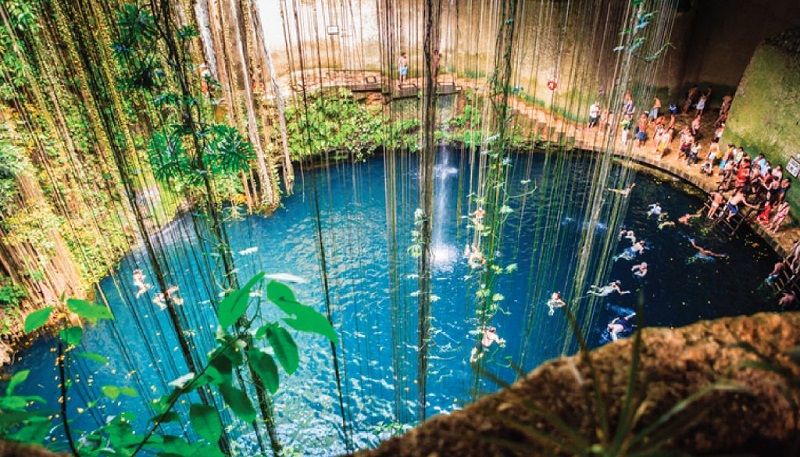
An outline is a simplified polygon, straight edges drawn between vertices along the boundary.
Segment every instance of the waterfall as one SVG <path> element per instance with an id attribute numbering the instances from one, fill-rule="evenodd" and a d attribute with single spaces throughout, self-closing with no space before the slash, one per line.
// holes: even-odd
<path id="1" fill-rule="evenodd" d="M 448 215 L 448 202 L 452 200 L 450 196 L 450 187 L 447 181 L 458 173 L 458 169 L 450 164 L 452 149 L 445 147 L 440 150 L 440 162 L 434 166 L 434 194 L 433 229 L 431 246 L 432 254 L 432 265 L 436 270 L 445 271 L 451 271 L 454 263 L 458 257 L 458 251 L 454 245 L 447 243 L 445 232 L 447 221 L 452 219 L 452 215 Z"/>

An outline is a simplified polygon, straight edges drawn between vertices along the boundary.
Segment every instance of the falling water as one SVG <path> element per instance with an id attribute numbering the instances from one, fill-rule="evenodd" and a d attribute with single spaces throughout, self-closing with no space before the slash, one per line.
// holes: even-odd
<path id="1" fill-rule="evenodd" d="M 448 244 L 445 240 L 445 230 L 447 221 L 451 219 L 448 214 L 448 202 L 452 200 L 450 193 L 452 187 L 447 184 L 448 179 L 458 174 L 458 169 L 450 165 L 450 161 L 452 150 L 446 147 L 440 149 L 440 163 L 435 166 L 434 170 L 435 188 L 434 195 L 435 199 L 433 216 L 432 251 L 432 263 L 435 269 L 442 271 L 451 271 L 454 263 L 457 259 L 457 250 L 454 245 Z"/>

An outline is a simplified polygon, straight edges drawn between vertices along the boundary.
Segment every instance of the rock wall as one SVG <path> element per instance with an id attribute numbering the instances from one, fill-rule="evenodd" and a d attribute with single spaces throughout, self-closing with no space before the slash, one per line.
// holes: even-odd
<path id="1" fill-rule="evenodd" d="M 800 156 L 800 115 L 797 110 L 800 105 L 800 28 L 786 32 L 764 42 L 756 50 L 746 70 L 731 107 L 729 119 L 722 142 L 741 145 L 753 156 L 762 152 L 772 163 L 785 166 L 790 157 L 796 155 Z M 800 186 L 795 182 L 788 196 L 794 210 L 800 209 Z"/>
<path id="2" fill-rule="evenodd" d="M 691 18 L 692 24 L 684 43 L 682 66 L 678 82 L 685 88 L 692 83 L 709 84 L 717 87 L 715 98 L 720 99 L 726 90 L 733 90 L 738 84 L 756 48 L 765 38 L 782 32 L 792 27 L 800 26 L 800 3 L 796 0 L 692 0 L 686 0 L 682 3 L 691 3 L 691 7 L 687 13 Z"/>
<path id="3" fill-rule="evenodd" d="M 649 328 L 643 334 L 642 366 L 638 382 L 648 379 L 639 424 L 648 424 L 682 400 L 715 381 L 729 379 L 745 388 L 742 392 L 719 392 L 706 397 L 696 405 L 698 409 L 688 408 L 678 421 L 698 420 L 671 445 L 693 454 L 714 454 L 734 451 L 740 454 L 754 451 L 758 455 L 791 455 L 786 448 L 797 436 L 794 410 L 782 390 L 786 383 L 775 374 L 740 366 L 742 362 L 755 358 L 734 344 L 748 342 L 768 357 L 788 366 L 796 380 L 800 376 L 800 366 L 791 364 L 784 355 L 785 351 L 800 344 L 800 313 L 762 313 L 753 316 L 704 321 L 679 329 Z M 402 456 L 449 456 L 476 457 L 517 455 L 534 456 L 563 455 L 525 439 L 519 430 L 526 427 L 556 436 L 540 417 L 533 417 L 529 403 L 559 417 L 586 437 L 593 437 L 596 412 L 586 403 L 593 386 L 590 372 L 578 356 L 554 360 L 538 368 L 510 388 L 486 397 L 462 410 L 433 418 L 405 435 L 388 441 L 376 450 L 360 452 L 363 457 Z M 591 359 L 597 371 L 612 426 L 617 420 L 626 388 L 632 341 L 628 339 L 599 348 L 591 353 Z M 507 448 L 498 443 L 503 440 L 519 443 L 519 448 Z M 516 427 L 507 426 L 510 419 Z"/>

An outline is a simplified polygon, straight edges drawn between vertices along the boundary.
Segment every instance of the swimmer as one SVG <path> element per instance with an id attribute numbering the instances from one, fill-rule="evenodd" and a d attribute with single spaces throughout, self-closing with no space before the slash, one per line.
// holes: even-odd
<path id="1" fill-rule="evenodd" d="M 163 293 L 156 294 L 151 301 L 158 306 L 162 310 L 166 309 L 167 307 L 166 301 L 165 297 L 169 299 L 172 303 L 179 306 L 184 304 L 184 300 L 180 297 L 176 295 L 179 290 L 178 286 L 170 286 L 166 291 L 166 295 Z"/>
<path id="2" fill-rule="evenodd" d="M 614 193 L 620 194 L 623 197 L 628 197 L 630 193 L 636 185 L 637 184 L 633 183 L 631 185 L 625 188 L 621 189 L 608 188 L 607 191 Z"/>
<path id="3" fill-rule="evenodd" d="M 650 208 L 646 215 L 649 217 L 656 215 L 654 216 L 660 216 L 662 209 L 659 203 L 649 204 L 648 208 Z"/>
<path id="4" fill-rule="evenodd" d="M 141 269 L 138 268 L 133 271 L 132 279 L 133 285 L 137 287 L 136 299 L 138 299 L 149 290 L 152 286 L 146 283 L 145 280 L 146 276 Z"/>
<path id="5" fill-rule="evenodd" d="M 633 230 L 630 230 L 622 229 L 619 234 L 618 240 L 619 238 L 620 240 L 624 238 L 630 240 L 631 244 L 635 244 L 637 240 L 635 234 Z"/>
<path id="6" fill-rule="evenodd" d="M 694 256 L 699 260 L 712 260 L 715 258 L 725 258 L 729 257 L 725 254 L 716 253 L 710 250 L 697 245 L 694 239 L 689 239 L 691 243 L 692 247 L 693 247 L 699 252 Z"/>
<path id="7" fill-rule="evenodd" d="M 648 270 L 648 266 L 646 262 L 642 262 L 642 263 L 635 265 L 631 268 L 632 273 L 636 276 L 640 278 L 642 278 L 646 275 Z"/>
<path id="8" fill-rule="evenodd" d="M 587 293 L 589 295 L 601 296 L 601 297 L 610 295 L 611 293 L 616 292 L 621 295 L 628 294 L 631 292 L 621 290 L 621 281 L 612 281 L 607 285 L 603 286 L 591 285 Z"/>
<path id="9" fill-rule="evenodd" d="M 562 298 L 559 292 L 553 292 L 550 299 L 548 300 L 547 305 L 549 308 L 548 316 L 553 316 L 556 308 L 560 308 L 566 306 L 565 302 Z"/>
<path id="10" fill-rule="evenodd" d="M 476 345 L 471 351 L 470 362 L 475 363 L 482 358 L 485 352 L 490 348 L 493 343 L 497 343 L 501 347 L 505 347 L 505 340 L 501 338 L 497 335 L 495 327 L 484 327 L 480 328 L 481 338 L 480 344 Z"/>
<path id="11" fill-rule="evenodd" d="M 665 221 L 658 224 L 658 229 L 661 230 L 662 230 L 667 227 L 673 227 L 675 226 L 675 222 L 673 221 Z"/>
<path id="12" fill-rule="evenodd" d="M 699 212 L 693 213 L 687 213 L 682 216 L 678 219 L 678 222 L 684 225 L 689 225 L 692 219 L 699 218 L 702 214 L 702 209 L 701 209 L 697 211 Z"/>
<path id="13" fill-rule="evenodd" d="M 608 324 L 607 328 L 609 332 L 612 341 L 617 341 L 620 335 L 624 333 L 626 334 L 632 332 L 634 326 L 629 320 L 637 314 L 632 312 L 630 315 L 623 317 L 616 317 Z"/>
<path id="14" fill-rule="evenodd" d="M 617 255 L 612 258 L 615 262 L 621 258 L 627 260 L 632 260 L 643 252 L 646 248 L 645 241 L 643 240 L 639 240 L 631 246 L 625 249 L 622 253 Z"/>

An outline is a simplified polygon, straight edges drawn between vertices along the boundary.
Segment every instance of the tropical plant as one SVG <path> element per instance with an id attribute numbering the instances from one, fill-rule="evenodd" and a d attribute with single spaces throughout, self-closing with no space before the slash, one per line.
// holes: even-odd
<path id="1" fill-rule="evenodd" d="M 246 285 L 229 293 L 219 304 L 217 314 L 219 329 L 215 346 L 210 352 L 206 363 L 195 373 L 188 373 L 169 383 L 174 389 L 151 405 L 157 413 L 148 420 L 146 430 L 136 432 L 133 412 L 126 411 L 111 417 L 103 426 L 73 437 L 68 415 L 67 398 L 72 380 L 65 378 L 66 369 L 73 361 L 73 356 L 102 364 L 108 363 L 102 355 L 77 351 L 84 332 L 81 327 L 68 324 L 67 313 L 72 313 L 92 323 L 115 319 L 108 308 L 81 300 L 69 299 L 60 307 L 49 306 L 28 314 L 25 320 L 25 331 L 29 333 L 37 330 L 53 319 L 63 324 L 58 341 L 58 361 L 61 380 L 61 417 L 41 408 L 45 401 L 41 396 L 18 395 L 15 389 L 28 378 L 29 370 L 19 371 L 12 376 L 0 401 L 0 436 L 7 440 L 41 445 L 54 426 L 60 425 L 73 455 L 90 456 L 122 455 L 131 457 L 144 450 L 166 456 L 223 455 L 216 443 L 222 438 L 224 429 L 218 411 L 207 404 L 198 403 L 192 392 L 200 390 L 217 392 L 235 416 L 248 424 L 256 418 L 256 411 L 245 387 L 236 383 L 238 368 L 249 367 L 272 394 L 280 388 L 280 366 L 286 375 L 292 375 L 300 365 L 299 349 L 289 330 L 322 335 L 336 344 L 338 338 L 328 319 L 312 307 L 299 303 L 288 286 L 271 280 L 266 286 L 267 299 L 285 315 L 280 320 L 263 322 L 255 329 L 256 320 L 261 320 L 261 312 L 252 312 L 251 292 L 264 281 L 264 273 L 259 273 L 248 281 Z M 100 388 L 102 397 L 90 402 L 90 407 L 102 407 L 104 402 L 115 401 L 122 396 L 139 398 L 139 391 L 127 385 L 105 385 Z M 180 421 L 190 423 L 199 440 L 191 442 L 184 437 L 167 434 L 167 424 Z M 182 418 L 176 411 L 176 405 L 184 400 L 190 403 L 188 418 Z"/>

